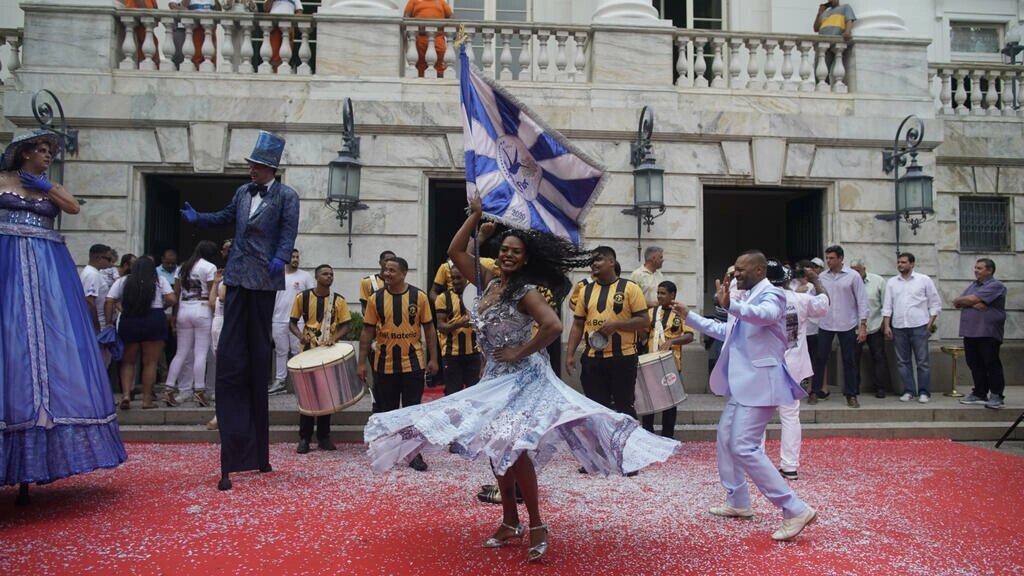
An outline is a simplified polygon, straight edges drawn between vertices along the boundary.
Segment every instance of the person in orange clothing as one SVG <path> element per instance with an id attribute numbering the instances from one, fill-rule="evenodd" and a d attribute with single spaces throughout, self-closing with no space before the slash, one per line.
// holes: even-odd
<path id="1" fill-rule="evenodd" d="M 263 9 L 265 13 L 276 14 L 303 14 L 303 8 L 300 0 L 265 0 Z M 275 73 L 282 62 L 280 51 L 283 41 L 283 34 L 280 25 L 274 27 L 271 31 L 270 39 L 272 52 L 271 60 L 271 64 Z M 288 41 L 290 46 L 294 41 L 294 33 L 289 24 L 289 37 Z M 284 64 L 289 65 L 285 61 Z"/>
<path id="2" fill-rule="evenodd" d="M 141 62 L 144 58 L 142 47 L 145 40 L 146 30 L 144 25 L 139 24 L 134 27 L 134 31 L 136 40 L 136 49 L 137 57 L 136 62 Z M 158 9 L 156 0 L 125 0 L 124 4 L 126 8 L 133 9 Z M 157 39 L 154 34 L 154 42 L 156 48 L 154 57 L 159 61 L 159 47 Z"/>
<path id="3" fill-rule="evenodd" d="M 445 0 L 408 0 L 404 12 L 405 17 L 425 19 L 445 19 L 452 18 L 453 14 L 452 9 Z M 417 37 L 416 43 L 418 55 L 417 67 L 419 77 L 423 77 L 427 66 L 425 56 L 428 44 L 427 34 L 421 33 Z M 445 66 L 443 59 L 446 48 L 446 40 L 442 34 L 438 34 L 435 38 L 435 48 L 437 55 L 437 60 L 434 67 L 437 72 L 438 77 L 443 77 Z"/>

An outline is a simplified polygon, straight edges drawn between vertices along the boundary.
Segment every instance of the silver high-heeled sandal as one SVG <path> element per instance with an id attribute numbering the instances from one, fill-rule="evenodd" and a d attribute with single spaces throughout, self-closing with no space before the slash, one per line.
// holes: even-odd
<path id="1" fill-rule="evenodd" d="M 503 522 L 500 527 L 513 531 L 512 535 L 502 539 L 500 539 L 495 536 L 489 537 L 481 546 L 485 548 L 500 548 L 512 540 L 522 538 L 526 531 L 524 526 L 521 523 L 515 526 L 512 526 Z"/>
<path id="2" fill-rule="evenodd" d="M 543 529 L 545 532 L 545 540 L 538 544 L 530 547 L 528 551 L 528 562 L 538 562 L 546 552 L 548 548 L 548 543 L 547 539 L 549 532 L 549 528 L 547 524 L 541 524 L 537 526 L 529 528 L 530 532 Z"/>

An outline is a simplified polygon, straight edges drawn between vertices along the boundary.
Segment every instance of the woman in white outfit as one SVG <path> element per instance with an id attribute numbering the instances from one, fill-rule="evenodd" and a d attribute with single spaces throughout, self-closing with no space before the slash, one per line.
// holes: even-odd
<path id="1" fill-rule="evenodd" d="M 218 248 L 215 243 L 205 240 L 198 243 L 192 255 L 179 269 L 176 278 L 174 289 L 179 298 L 175 309 L 177 345 L 176 353 L 168 369 L 164 401 L 169 407 L 177 406 L 178 378 L 184 369 L 189 355 L 193 355 L 192 369 L 194 388 L 191 399 L 198 405 L 204 407 L 210 404 L 205 394 L 206 382 L 206 363 L 210 345 L 212 313 L 209 303 L 211 289 L 217 268 L 211 261 L 218 255 Z"/>

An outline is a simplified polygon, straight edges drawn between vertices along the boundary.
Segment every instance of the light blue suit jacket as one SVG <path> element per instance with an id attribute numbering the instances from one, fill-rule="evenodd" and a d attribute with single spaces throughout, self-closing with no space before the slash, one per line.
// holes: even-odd
<path id="1" fill-rule="evenodd" d="M 785 327 L 785 313 L 786 301 L 784 292 L 764 279 L 748 291 L 743 301 L 731 300 L 728 321 L 724 323 L 705 318 L 691 311 L 685 321 L 687 325 L 724 342 L 723 349 L 710 378 L 711 390 L 717 394 L 733 398 L 743 406 L 776 406 L 789 404 L 807 395 L 788 371 L 784 356 L 787 346 Z"/>
<path id="2" fill-rule="evenodd" d="M 252 199 L 248 183 L 237 189 L 230 204 L 220 211 L 208 213 L 199 213 L 195 225 L 202 227 L 234 224 L 235 235 L 225 268 L 224 283 L 228 286 L 237 286 L 252 290 L 275 291 L 284 290 L 284 272 L 271 276 L 268 270 L 270 260 L 276 257 L 288 263 L 296 239 L 299 214 L 299 201 L 297 193 L 289 187 L 274 180 L 269 187 L 255 213 L 249 216 Z"/>

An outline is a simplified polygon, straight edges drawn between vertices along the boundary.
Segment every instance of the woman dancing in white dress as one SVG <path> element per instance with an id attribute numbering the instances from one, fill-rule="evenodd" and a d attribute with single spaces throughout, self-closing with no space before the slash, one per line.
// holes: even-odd
<path id="1" fill-rule="evenodd" d="M 523 536 L 528 531 L 520 522 L 514 491 L 518 484 L 529 515 L 529 561 L 539 561 L 547 550 L 548 529 L 540 514 L 536 471 L 548 461 L 559 446 L 567 446 L 576 459 L 591 473 L 622 475 L 669 458 L 679 443 L 644 431 L 635 419 L 608 409 L 584 397 L 559 379 L 551 368 L 544 348 L 562 334 L 561 320 L 535 287 L 544 285 L 560 300 L 572 286 L 565 272 L 589 264 L 590 255 L 562 239 L 548 234 L 513 229 L 505 233 L 500 244 L 497 275 L 481 270 L 485 287 L 471 314 L 487 361 L 484 374 L 479 384 L 437 400 L 371 416 L 364 432 L 374 470 L 381 472 L 400 462 L 407 463 L 422 451 L 440 451 L 450 449 L 468 459 L 487 456 L 501 492 L 503 513 L 501 526 L 482 546 L 495 549 Z M 483 214 L 478 197 L 470 202 L 471 213 L 451 242 L 448 255 L 466 278 L 476 278 L 475 258 L 464 250 Z"/>

